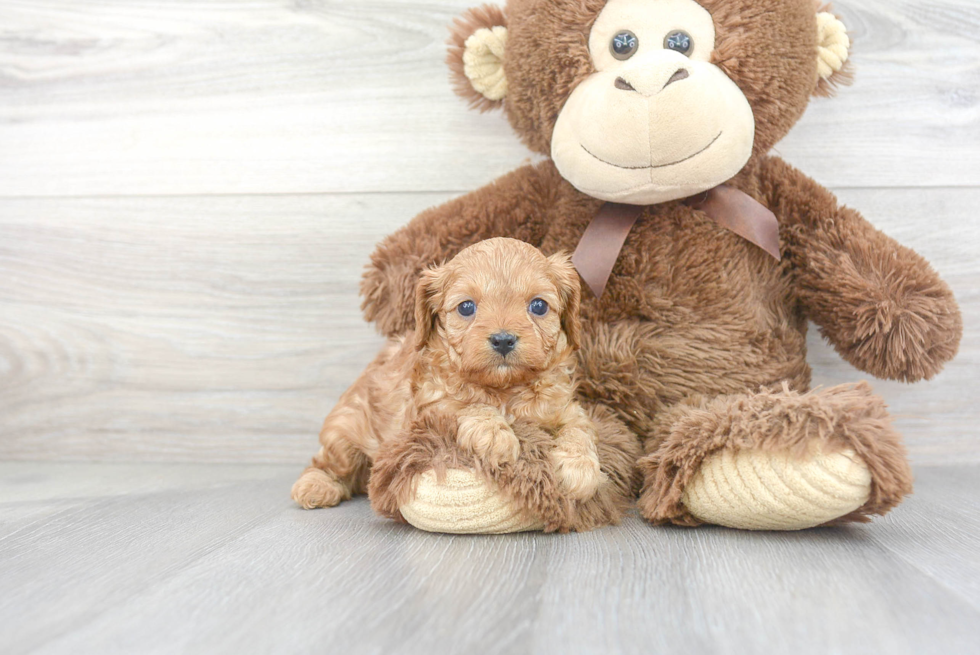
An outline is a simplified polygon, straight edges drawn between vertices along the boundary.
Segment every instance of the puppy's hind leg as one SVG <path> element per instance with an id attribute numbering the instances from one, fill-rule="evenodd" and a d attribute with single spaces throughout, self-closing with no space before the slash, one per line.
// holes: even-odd
<path id="1" fill-rule="evenodd" d="M 365 492 L 370 471 L 370 459 L 358 444 L 363 442 L 362 436 L 371 435 L 371 426 L 366 413 L 366 405 L 353 388 L 342 396 L 334 410 L 327 416 L 320 434 L 321 450 L 313 457 L 312 465 L 305 470 L 292 488 L 291 498 L 304 509 L 334 506 L 344 500 L 350 499 L 353 494 Z"/>

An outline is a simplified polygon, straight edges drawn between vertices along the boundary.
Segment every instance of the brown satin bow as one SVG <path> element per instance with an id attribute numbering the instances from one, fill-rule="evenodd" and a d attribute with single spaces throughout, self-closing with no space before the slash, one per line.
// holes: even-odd
<path id="1" fill-rule="evenodd" d="M 572 257 L 572 261 L 581 276 L 597 298 L 602 295 L 612 270 L 630 231 L 645 207 L 641 206 L 606 202 L 586 228 Z M 780 260 L 778 221 L 770 210 L 747 194 L 733 187 L 722 185 L 684 201 L 688 206 L 703 212 L 720 225 L 760 247 L 776 259 Z"/>

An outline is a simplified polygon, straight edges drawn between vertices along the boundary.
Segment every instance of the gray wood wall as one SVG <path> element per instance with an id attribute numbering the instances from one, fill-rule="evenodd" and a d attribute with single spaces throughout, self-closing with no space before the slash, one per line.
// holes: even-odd
<path id="1" fill-rule="evenodd" d="M 474 0 L 313 0 L 308 2 L 192 0 L 0 0 L 0 459 L 273 462 L 305 464 L 324 415 L 381 343 L 361 320 L 355 287 L 372 245 L 423 209 L 490 181 L 530 158 L 500 115 L 471 113 L 451 93 L 443 60 L 447 24 Z M 980 4 L 975 0 L 848 0 L 835 3 L 853 37 L 856 84 L 829 100 L 817 100 L 777 152 L 860 209 L 878 227 L 924 254 L 953 286 L 964 309 L 966 330 L 960 356 L 935 380 L 914 385 L 875 382 L 888 400 L 917 463 L 980 462 L 980 405 L 973 396 L 980 367 L 980 277 L 975 255 L 980 244 Z M 816 384 L 864 379 L 814 336 L 810 339 Z"/>

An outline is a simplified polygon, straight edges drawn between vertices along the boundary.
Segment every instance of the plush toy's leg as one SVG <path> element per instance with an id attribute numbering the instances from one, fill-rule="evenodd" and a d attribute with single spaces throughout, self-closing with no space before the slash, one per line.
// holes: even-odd
<path id="1" fill-rule="evenodd" d="M 370 425 L 362 409 L 357 404 L 339 403 L 326 419 L 320 434 L 321 449 L 313 458 L 312 465 L 305 470 L 292 488 L 291 496 L 294 501 L 305 509 L 334 506 L 344 500 L 350 499 L 353 494 L 366 492 L 367 480 L 370 469 L 370 459 L 351 441 L 350 434 L 370 434 Z"/>
<path id="2" fill-rule="evenodd" d="M 618 521 L 637 488 L 634 463 L 641 452 L 635 436 L 605 408 L 594 408 L 588 411 L 598 428 L 597 449 L 604 480 L 595 494 L 586 500 L 573 500 L 564 493 L 549 453 L 554 446 L 554 437 L 532 425 L 519 421 L 512 426 L 522 445 L 521 455 L 516 462 L 493 466 L 459 450 L 451 439 L 439 435 L 451 434 L 451 430 L 432 425 L 384 445 L 377 455 L 371 475 L 369 494 L 373 505 L 380 513 L 429 531 L 463 533 L 493 533 L 538 530 L 552 531 L 587 530 Z"/>
<path id="3" fill-rule="evenodd" d="M 638 505 L 642 515 L 652 522 L 688 525 L 711 523 L 745 529 L 792 530 L 834 523 L 870 520 L 870 516 L 885 514 L 911 492 L 911 473 L 899 435 L 893 429 L 883 401 L 872 393 L 866 382 L 823 389 L 801 394 L 789 390 L 717 397 L 674 406 L 658 417 L 656 430 L 647 444 L 647 454 L 638 464 L 645 480 Z"/>

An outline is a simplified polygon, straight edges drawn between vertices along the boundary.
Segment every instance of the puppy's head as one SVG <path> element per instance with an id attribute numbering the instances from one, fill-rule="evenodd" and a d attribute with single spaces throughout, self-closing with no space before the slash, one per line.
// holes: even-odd
<path id="1" fill-rule="evenodd" d="M 500 388 L 526 381 L 564 361 L 580 344 L 579 306 L 580 294 L 578 276 L 567 255 L 561 254 L 546 257 L 530 245 L 514 239 L 495 238 L 474 245 L 462 251 L 446 265 L 423 272 L 417 289 L 416 322 L 417 348 L 444 352 L 450 365 L 467 380 L 481 385 Z"/>

